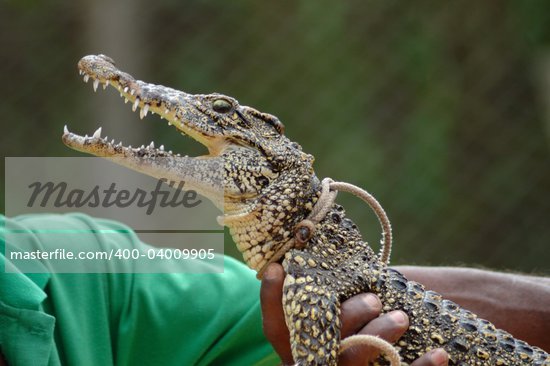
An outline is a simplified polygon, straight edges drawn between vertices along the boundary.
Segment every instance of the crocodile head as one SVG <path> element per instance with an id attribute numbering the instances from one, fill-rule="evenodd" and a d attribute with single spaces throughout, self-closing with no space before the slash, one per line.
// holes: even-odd
<path id="1" fill-rule="evenodd" d="M 93 81 L 94 91 L 101 85 L 105 88 L 110 85 L 117 89 L 126 102 L 130 102 L 133 110 L 140 109 L 140 117 L 144 118 L 149 112 L 164 118 L 181 133 L 189 136 L 205 146 L 210 151 L 208 155 L 193 157 L 182 156 L 165 150 L 163 146 L 156 147 L 152 144 L 135 148 L 126 146 L 101 136 L 101 127 L 91 136 L 79 136 L 65 128 L 62 138 L 64 143 L 75 150 L 110 159 L 120 164 L 148 175 L 173 181 L 185 181 L 187 189 L 194 189 L 213 201 L 224 213 L 223 222 L 229 229 L 246 262 L 254 269 L 260 269 L 282 245 L 291 238 L 294 226 L 310 211 L 317 181 L 312 168 L 313 156 L 304 153 L 299 145 L 289 140 L 284 134 L 284 126 L 276 117 L 239 104 L 236 99 L 220 94 L 190 94 L 170 88 L 137 80 L 117 68 L 113 60 L 103 55 L 91 55 L 81 59 L 77 66 L 85 82 Z"/>

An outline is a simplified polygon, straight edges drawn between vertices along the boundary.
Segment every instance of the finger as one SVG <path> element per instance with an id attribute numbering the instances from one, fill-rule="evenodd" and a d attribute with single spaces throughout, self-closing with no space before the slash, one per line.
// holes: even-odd
<path id="1" fill-rule="evenodd" d="M 264 334 L 281 358 L 283 364 L 293 364 L 293 360 L 290 347 L 290 335 L 285 320 L 282 304 L 282 293 L 284 278 L 284 270 L 280 264 L 275 263 L 269 265 L 264 274 L 262 281 L 260 294 Z"/>
<path id="2" fill-rule="evenodd" d="M 448 354 L 443 349 L 439 348 L 430 351 L 417 360 L 412 363 L 411 366 L 448 366 L 448 360 L 449 362 Z"/>
<path id="3" fill-rule="evenodd" d="M 408 316 L 403 311 L 394 311 L 382 315 L 370 322 L 357 333 L 362 334 L 368 334 L 377 336 L 391 343 L 392 343 L 399 339 L 408 328 L 409 324 Z M 352 347 L 341 354 L 339 365 L 351 366 L 352 365 L 363 364 L 367 361 L 373 361 L 379 354 L 379 350 L 372 347 L 364 346 L 366 347 Z"/>
<path id="4" fill-rule="evenodd" d="M 396 310 L 382 315 L 367 324 L 358 334 L 368 334 L 377 336 L 391 343 L 397 341 L 404 333 L 408 329 L 409 323 L 407 314 L 402 311 Z"/>
<path id="5" fill-rule="evenodd" d="M 378 317 L 382 308 L 382 305 L 379 299 L 376 295 L 369 293 L 365 293 L 354 296 L 343 303 L 341 308 L 342 312 L 341 316 L 342 322 L 342 330 L 341 328 L 342 339 L 358 332 L 368 323 L 372 320 Z"/>

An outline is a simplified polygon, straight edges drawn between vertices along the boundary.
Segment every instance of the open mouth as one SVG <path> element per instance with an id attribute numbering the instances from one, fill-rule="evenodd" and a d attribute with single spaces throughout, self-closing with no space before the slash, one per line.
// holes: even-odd
<path id="1" fill-rule="evenodd" d="M 153 142 L 139 147 L 125 146 L 121 143 L 102 135 L 101 126 L 90 136 L 82 136 L 72 132 L 65 126 L 62 137 L 63 142 L 72 149 L 111 160 L 119 164 L 156 178 L 164 178 L 174 182 L 186 181 L 191 188 L 210 198 L 219 196 L 221 185 L 220 172 L 223 168 L 223 159 L 220 155 L 229 145 L 223 137 L 217 137 L 214 133 L 210 133 L 208 121 L 200 118 L 201 105 L 195 100 L 195 96 L 178 90 L 137 80 L 130 75 L 116 68 L 112 59 L 103 55 L 83 57 L 78 64 L 79 71 L 85 82 L 92 81 L 94 92 L 101 86 L 105 89 L 110 85 L 117 89 L 126 103 L 130 103 L 133 111 L 139 110 L 140 118 L 144 118 L 149 113 L 154 113 L 165 119 L 181 133 L 190 137 L 208 148 L 210 154 L 197 157 L 182 156 L 166 150 L 163 145 L 156 147 Z"/>
<path id="2" fill-rule="evenodd" d="M 148 113 L 157 114 L 168 121 L 168 125 L 172 125 L 178 129 L 180 133 L 191 137 L 208 148 L 211 156 L 219 155 L 224 145 L 212 137 L 198 131 L 185 123 L 184 112 L 178 106 L 185 105 L 190 95 L 180 91 L 159 85 L 147 83 L 135 79 L 130 75 L 117 69 L 112 59 L 103 55 L 91 55 L 81 59 L 78 64 L 79 72 L 85 83 L 91 81 L 95 92 L 101 86 L 104 90 L 110 85 L 118 90 L 125 103 L 130 103 L 133 111 L 139 110 L 139 115 L 142 120 Z M 121 142 L 117 143 L 114 139 L 109 140 L 107 136 L 102 136 L 102 128 L 100 127 L 90 136 L 82 136 L 72 132 L 65 126 L 62 139 L 65 144 L 75 150 L 103 157 L 129 156 L 150 157 L 178 157 L 182 155 L 165 150 L 163 145 L 156 147 L 154 142 L 140 147 L 124 146 Z"/>

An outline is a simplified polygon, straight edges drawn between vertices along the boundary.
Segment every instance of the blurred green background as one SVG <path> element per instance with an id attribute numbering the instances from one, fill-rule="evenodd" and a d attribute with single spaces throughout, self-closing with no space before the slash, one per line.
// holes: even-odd
<path id="1" fill-rule="evenodd" d="M 0 100 L 1 124 L 0 145 L 4 156 L 76 156 L 59 141 L 64 123 L 77 133 L 91 133 L 102 124 L 104 133 L 127 144 L 140 145 L 153 139 L 176 151 L 199 155 L 205 149 L 175 133 L 154 115 L 141 121 L 113 90 L 94 94 L 79 76 L 75 65 L 82 55 L 102 52 L 114 58 L 122 69 L 143 80 L 195 93 L 221 92 L 235 97 L 242 103 L 276 115 L 286 124 L 287 135 L 316 157 L 317 175 L 358 184 L 373 193 L 385 207 L 393 222 L 395 241 L 393 264 L 460 264 L 550 274 L 550 1 L 463 1 L 459 2 L 339 1 L 166 0 L 74 1 L 0 0 Z M 378 243 L 380 232 L 376 218 L 363 203 L 342 193 L 339 197 L 371 243 Z"/>

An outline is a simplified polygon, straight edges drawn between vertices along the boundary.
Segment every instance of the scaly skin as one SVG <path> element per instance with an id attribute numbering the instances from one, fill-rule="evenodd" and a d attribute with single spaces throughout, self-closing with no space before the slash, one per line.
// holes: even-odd
<path id="1" fill-rule="evenodd" d="M 141 108 L 141 118 L 150 110 L 165 118 L 179 130 L 205 145 L 209 149 L 210 155 L 195 158 L 183 157 L 153 147 L 129 148 L 109 142 L 97 132 L 91 137 L 82 137 L 65 130 L 62 141 L 72 148 L 95 155 L 113 159 L 121 164 L 155 177 L 185 180 L 188 188 L 195 189 L 215 202 L 225 212 L 224 221 L 248 265 L 259 271 L 281 247 L 292 238 L 295 226 L 307 216 L 320 196 L 320 183 L 313 170 L 313 156 L 303 153 L 300 146 L 283 135 L 284 127 L 276 117 L 239 104 L 235 99 L 220 94 L 194 95 L 139 81 L 117 69 L 107 56 L 85 56 L 79 63 L 79 69 L 85 80 L 92 79 L 98 85 L 112 85 L 137 108 Z M 434 292 L 424 290 L 422 285 L 405 279 L 403 275 L 385 266 L 362 238 L 354 223 L 346 217 L 342 207 L 334 204 L 326 216 L 316 226 L 314 234 L 301 249 L 292 249 L 285 254 L 282 264 L 287 274 L 283 291 L 283 306 L 290 333 L 294 360 L 301 365 L 336 365 L 340 341 L 340 303 L 356 294 L 368 291 L 376 293 L 384 305 L 384 311 L 401 309 L 409 315 L 411 326 L 396 346 L 404 361 L 409 363 L 431 349 L 441 346 L 450 354 L 450 365 L 550 365 L 550 356 L 543 351 L 514 338 Z M 220 166 L 224 167 L 222 176 L 214 174 Z M 223 187 L 223 198 L 214 193 Z M 382 357 L 376 364 L 388 364 Z"/>

